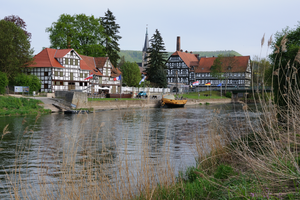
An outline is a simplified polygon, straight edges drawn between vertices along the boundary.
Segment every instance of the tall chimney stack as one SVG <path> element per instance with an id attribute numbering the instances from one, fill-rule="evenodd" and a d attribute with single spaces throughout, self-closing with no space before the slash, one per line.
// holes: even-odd
<path id="1" fill-rule="evenodd" d="M 177 46 L 176 51 L 180 51 L 181 47 L 180 49 L 180 36 L 177 36 Z"/>

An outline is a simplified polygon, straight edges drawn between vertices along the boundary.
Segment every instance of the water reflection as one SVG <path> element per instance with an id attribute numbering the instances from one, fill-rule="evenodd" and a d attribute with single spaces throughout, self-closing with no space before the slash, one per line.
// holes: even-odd
<path id="1" fill-rule="evenodd" d="M 176 173 L 187 166 L 194 165 L 196 153 L 194 146 L 196 137 L 205 134 L 208 130 L 211 118 L 216 114 L 214 110 L 221 110 L 218 114 L 219 118 L 228 121 L 228 119 L 237 119 L 241 121 L 245 120 L 245 116 L 243 111 L 241 105 L 227 104 L 222 105 L 217 105 L 201 106 L 197 105 L 178 109 L 132 109 L 104 111 L 99 112 L 88 115 L 84 114 L 78 115 L 68 115 L 58 114 L 44 115 L 37 118 L 35 116 L 19 117 L 4 117 L 0 118 L 0 130 L 3 130 L 6 125 L 9 124 L 8 129 L 12 133 L 6 134 L 0 144 L 0 148 L 4 148 L 0 153 L 0 177 L 2 185 L 0 186 L 1 198 L 8 197 L 6 192 L 9 187 L 6 183 L 5 178 L 5 174 L 11 172 L 15 166 L 22 166 L 20 172 L 24 178 L 34 187 L 38 185 L 38 175 L 42 170 L 45 175 L 45 179 L 49 182 L 54 182 L 65 166 L 74 164 L 76 169 L 80 169 L 88 158 L 91 162 L 94 168 L 98 168 L 102 167 L 117 170 L 115 163 L 127 156 L 132 162 L 132 166 L 134 169 L 134 163 L 140 162 L 142 155 L 146 148 L 154 166 L 158 165 L 160 160 L 164 158 L 165 154 L 169 154 L 170 162 L 174 164 Z M 15 158 L 19 156 L 20 151 L 23 155 L 17 164 Z M 75 156 L 73 152 L 78 152 Z M 63 156 L 67 156 L 64 161 Z M 16 148 L 17 145 L 21 149 Z"/>

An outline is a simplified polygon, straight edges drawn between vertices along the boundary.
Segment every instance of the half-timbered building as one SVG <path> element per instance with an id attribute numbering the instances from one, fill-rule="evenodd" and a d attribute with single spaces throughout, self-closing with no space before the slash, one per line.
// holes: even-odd
<path id="1" fill-rule="evenodd" d="M 230 87 L 241 87 L 250 86 L 251 79 L 250 56 L 234 56 L 226 57 L 222 58 L 222 63 L 220 76 L 217 77 L 212 75 L 211 71 L 214 61 L 217 57 L 212 57 L 208 58 L 204 57 L 199 57 L 199 55 L 187 51 L 183 52 L 180 48 L 180 37 L 177 37 L 177 49 L 168 59 L 166 63 L 167 71 L 167 80 L 169 85 L 174 85 L 178 83 L 181 85 L 183 84 L 188 86 L 192 84 L 198 80 L 197 87 L 207 87 L 204 85 L 208 83 L 212 86 L 216 86 L 220 85 Z"/>
<path id="2" fill-rule="evenodd" d="M 117 93 L 120 89 L 120 80 L 114 81 L 112 80 L 122 73 L 112 65 L 108 57 L 92 57 L 80 55 L 73 49 L 56 49 L 46 48 L 34 57 L 34 63 L 24 69 L 24 73 L 36 75 L 40 79 L 42 84 L 41 88 L 41 92 L 52 92 L 59 91 L 78 90 L 89 93 L 93 92 L 99 93 L 104 91 L 107 93 Z M 93 79 L 85 79 L 91 74 L 93 74 Z"/>

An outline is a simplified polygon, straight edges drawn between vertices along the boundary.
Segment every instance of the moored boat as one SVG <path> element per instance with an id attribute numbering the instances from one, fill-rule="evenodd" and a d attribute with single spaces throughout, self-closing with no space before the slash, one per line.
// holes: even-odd
<path id="1" fill-rule="evenodd" d="M 163 95 L 162 99 L 161 100 L 161 105 L 164 106 L 166 105 L 168 107 L 184 107 L 187 102 L 187 100 L 182 98 L 175 98 L 175 96 L 173 95 Z"/>

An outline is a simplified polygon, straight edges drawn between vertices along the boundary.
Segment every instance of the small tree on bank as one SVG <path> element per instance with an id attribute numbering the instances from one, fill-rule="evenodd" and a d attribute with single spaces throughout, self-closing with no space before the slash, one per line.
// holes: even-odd
<path id="1" fill-rule="evenodd" d="M 134 62 L 126 62 L 120 67 L 121 73 L 122 71 L 123 83 L 130 87 L 137 87 L 139 84 L 140 79 L 141 81 L 141 74 L 139 68 L 139 66 Z"/>
<path id="2" fill-rule="evenodd" d="M 12 83 L 13 85 L 18 86 L 29 86 L 29 92 L 32 93 L 34 91 L 39 91 L 41 88 L 41 82 L 39 78 L 37 76 L 33 75 L 27 75 L 22 73 L 22 74 L 17 75 L 14 79 Z"/>
<path id="3" fill-rule="evenodd" d="M 9 82 L 7 77 L 5 73 L 1 72 L 0 73 L 0 94 L 5 94 L 6 88 L 8 86 L 8 82 Z"/>
<path id="4" fill-rule="evenodd" d="M 156 86 L 159 87 L 167 87 L 166 68 L 165 64 L 167 60 L 167 53 L 165 50 L 164 43 L 162 38 L 160 32 L 156 29 L 155 33 L 150 40 L 150 47 L 149 47 L 147 52 L 149 56 L 147 57 L 149 60 L 146 67 L 147 76 L 148 80 Z"/>
<path id="5" fill-rule="evenodd" d="M 270 54 L 270 59 L 272 64 L 274 68 L 272 71 L 274 71 L 273 74 L 274 99 L 276 104 L 282 107 L 284 107 L 291 103 L 298 105 L 299 103 L 297 98 L 287 100 L 291 93 L 298 93 L 300 82 L 300 74 L 298 71 L 300 67 L 300 22 L 295 29 L 291 29 L 287 28 L 275 34 L 275 40 L 272 46 L 273 50 L 272 54 Z"/>

